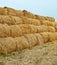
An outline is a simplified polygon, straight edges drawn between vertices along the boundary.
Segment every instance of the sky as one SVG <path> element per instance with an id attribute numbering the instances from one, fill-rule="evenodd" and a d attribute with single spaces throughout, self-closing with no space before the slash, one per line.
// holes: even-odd
<path id="1" fill-rule="evenodd" d="M 32 12 L 32 13 L 44 16 L 48 16 L 53 17 L 57 20 L 57 13 L 56 15 L 57 11 L 57 0 L 0 0 L 0 7 L 4 7 L 5 6 L 9 7 L 20 10 L 26 10 Z"/>

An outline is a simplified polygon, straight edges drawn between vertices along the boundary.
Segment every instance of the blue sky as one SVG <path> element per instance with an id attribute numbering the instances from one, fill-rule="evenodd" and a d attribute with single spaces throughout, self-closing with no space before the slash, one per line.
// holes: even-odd
<path id="1" fill-rule="evenodd" d="M 0 0 L 0 7 L 4 7 L 5 6 L 17 9 L 19 9 L 23 10 L 24 9 L 29 11 L 33 13 L 45 16 L 51 16 L 55 18 L 57 21 L 57 13 L 56 15 L 57 11 L 57 0 Z"/>

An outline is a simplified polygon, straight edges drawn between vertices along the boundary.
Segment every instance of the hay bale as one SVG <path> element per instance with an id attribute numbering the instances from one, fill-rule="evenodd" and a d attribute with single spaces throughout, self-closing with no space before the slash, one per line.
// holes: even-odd
<path id="1" fill-rule="evenodd" d="M 16 50 L 16 45 L 14 39 L 10 37 L 6 38 L 6 44 L 5 44 L 7 48 L 7 52 L 9 53 L 12 52 Z M 12 47 L 12 45 L 13 45 L 13 46 Z"/>
<path id="2" fill-rule="evenodd" d="M 56 29 L 52 26 L 48 26 L 48 31 L 51 32 L 56 32 Z"/>
<path id="3" fill-rule="evenodd" d="M 57 33 L 55 32 L 42 32 L 44 33 L 40 33 L 44 40 L 44 43 L 53 41 L 57 40 Z"/>
<path id="4" fill-rule="evenodd" d="M 24 14 L 22 10 L 16 10 L 17 14 L 17 16 L 21 17 L 25 15 Z"/>
<path id="5" fill-rule="evenodd" d="M 27 48 L 29 48 L 29 44 L 27 40 L 24 36 L 20 36 L 22 37 L 17 37 L 13 40 L 17 41 L 15 42 L 16 44 L 16 50 L 21 50 Z"/>
<path id="6" fill-rule="evenodd" d="M 52 22 L 56 20 L 52 17 L 46 17 L 38 15 L 36 15 L 32 13 L 25 10 L 21 11 L 22 10 L 16 10 L 12 8 L 6 7 L 2 8 L 0 8 L 0 14 L 5 15 L 10 15 L 17 16 L 21 17 L 24 16 L 28 18 L 37 19 L 41 21 L 44 20 L 51 21 Z"/>
<path id="7" fill-rule="evenodd" d="M 1 49 L 0 53 L 7 53 L 5 54 L 9 53 L 19 50 L 25 49 L 26 48 L 30 48 L 38 44 L 38 41 L 35 35 L 33 34 L 29 34 L 19 37 L 14 38 L 10 37 L 6 38 L 0 38 L 0 51 Z"/>
<path id="8" fill-rule="evenodd" d="M 35 18 L 35 15 L 25 10 L 23 10 L 24 16 L 30 18 Z"/>
<path id="9" fill-rule="evenodd" d="M 38 33 L 35 34 L 37 40 L 37 44 L 43 44 L 44 42 L 43 37 Z"/>
<path id="10" fill-rule="evenodd" d="M 43 25 L 51 26 L 55 26 L 54 22 L 50 22 L 46 20 L 42 20 L 41 23 Z"/>
<path id="11" fill-rule="evenodd" d="M 57 33 L 56 32 L 54 33 L 49 32 L 48 34 L 49 38 L 49 41 L 53 41 L 57 40 Z"/>
<path id="12" fill-rule="evenodd" d="M 0 53 L 2 53 L 2 45 L 0 41 Z"/>
<path id="13" fill-rule="evenodd" d="M 15 51 L 24 49 L 34 47 L 36 45 L 41 44 L 52 41 L 57 40 L 57 33 L 55 32 L 56 33 L 48 32 L 45 32 L 38 34 L 39 33 L 35 34 L 37 33 L 33 34 L 25 34 L 24 36 L 12 38 L 13 37 L 1 38 L 0 39 L 0 51 L 1 49 L 0 53 L 10 53 Z"/>
<path id="14" fill-rule="evenodd" d="M 36 36 L 33 34 L 26 34 L 28 35 L 24 35 L 24 36 L 27 40 L 29 44 L 29 46 L 30 48 L 38 44 L 37 41 Z"/>
<path id="15" fill-rule="evenodd" d="M 22 19 L 19 17 L 8 15 L 0 15 L 0 23 L 3 24 L 5 23 L 9 25 L 19 24 L 23 23 Z"/>
<path id="16" fill-rule="evenodd" d="M 40 25 L 42 26 L 37 26 L 29 24 L 24 24 L 14 25 L 10 25 L 10 26 L 6 24 L 0 24 L 0 37 L 7 37 L 11 36 L 12 37 L 16 37 L 21 36 L 25 34 L 35 33 L 46 32 L 55 32 L 55 31 L 54 27 L 50 26 Z"/>
<path id="17" fill-rule="evenodd" d="M 37 26 L 31 25 L 29 23 L 30 33 L 37 33 Z"/>
<path id="18" fill-rule="evenodd" d="M 55 23 L 54 21 L 54 26 L 57 26 L 57 20 Z"/>
<path id="19" fill-rule="evenodd" d="M 14 40 L 12 39 L 14 38 L 9 37 L 7 38 L 0 38 L 0 44 L 2 45 L 2 49 L 0 53 L 8 53 L 12 52 L 16 50 L 16 45 Z M 13 45 L 13 46 L 12 47 L 12 45 Z"/>
<path id="20" fill-rule="evenodd" d="M 23 24 L 30 24 L 37 25 L 41 25 L 40 21 L 36 19 L 33 19 L 25 17 L 19 17 L 8 15 L 10 16 L 6 15 L 0 15 L 0 23 L 3 23 L 1 24 L 5 23 L 9 25 L 19 24 L 23 23 L 21 24 L 25 23 Z"/>
<path id="21" fill-rule="evenodd" d="M 17 25 L 11 25 L 10 27 L 9 25 L 10 31 L 10 36 L 15 37 L 21 36 L 22 34 L 22 32 L 21 28 Z"/>
<path id="22" fill-rule="evenodd" d="M 0 24 L 0 37 L 6 37 L 10 36 L 10 30 L 8 25 L 6 24 L 2 25 L 4 24 Z"/>
<path id="23" fill-rule="evenodd" d="M 41 26 L 37 26 L 37 30 L 39 33 L 42 32 L 48 32 L 48 26 L 42 25 Z"/>
<path id="24" fill-rule="evenodd" d="M 45 21 L 46 20 L 53 22 L 56 20 L 52 17 L 47 17 L 49 16 L 45 17 Z"/>
<path id="25" fill-rule="evenodd" d="M 6 53 L 7 55 L 7 49 L 5 45 L 6 41 L 6 39 L 2 38 L 0 38 L 0 49 L 1 47 L 0 53 Z"/>
<path id="26" fill-rule="evenodd" d="M 7 9 L 1 8 L 0 6 L 0 15 L 6 15 L 7 13 Z"/>
<path id="27" fill-rule="evenodd" d="M 30 23 L 31 20 L 31 24 L 39 26 L 40 25 L 41 25 L 40 21 L 36 19 L 32 19 L 28 18 Z"/>
<path id="28" fill-rule="evenodd" d="M 2 15 L 0 15 L 0 23 L 4 24 L 2 23 L 4 23 L 2 17 Z"/>
<path id="29" fill-rule="evenodd" d="M 2 20 L 1 24 L 2 23 L 4 23 L 5 25 L 5 23 L 9 25 L 14 24 L 14 23 L 11 18 L 10 16 L 6 15 L 0 15 L 0 16 Z"/>
<path id="30" fill-rule="evenodd" d="M 0 37 L 7 37 L 11 36 L 12 37 L 16 37 L 21 36 L 25 34 L 35 33 L 46 32 L 55 32 L 55 28 L 51 26 L 44 26 L 46 25 L 37 26 L 29 24 L 24 24 L 14 25 L 10 25 L 10 26 L 6 24 L 0 24 Z"/>
<path id="31" fill-rule="evenodd" d="M 54 22 L 54 26 L 56 33 L 57 31 L 57 22 Z"/>
<path id="32" fill-rule="evenodd" d="M 43 32 L 39 34 L 42 36 L 42 37 L 44 41 L 44 43 L 48 42 L 49 40 L 48 32 Z"/>
<path id="33" fill-rule="evenodd" d="M 57 26 L 54 26 L 56 33 L 57 31 Z"/>
<path id="34" fill-rule="evenodd" d="M 17 24 L 22 24 L 23 22 L 21 18 L 20 17 L 12 16 L 11 17 L 14 22 L 12 23 L 19 25 Z"/>
<path id="35" fill-rule="evenodd" d="M 43 32 L 55 32 L 55 28 L 51 26 L 41 25 L 39 26 L 37 26 L 37 31 L 38 33 Z"/>
<path id="36" fill-rule="evenodd" d="M 42 16 L 36 15 L 35 14 L 35 18 L 41 21 L 42 20 L 41 17 Z"/>
<path id="37" fill-rule="evenodd" d="M 6 38 L 0 38 L 0 51 L 1 49 L 0 53 L 5 53 L 5 54 L 13 52 L 17 50 L 21 50 L 27 48 L 29 48 L 29 44 L 27 40 L 23 35 L 22 37 L 18 37 L 14 38 L 10 37 Z"/>
<path id="38" fill-rule="evenodd" d="M 46 16 L 48 17 L 37 15 L 35 15 L 35 18 L 41 21 L 44 20 L 52 22 L 53 22 L 56 20 L 52 17 L 50 17 Z"/>
<path id="39" fill-rule="evenodd" d="M 7 15 L 10 15 L 17 16 L 17 14 L 16 10 L 12 8 L 6 7 L 7 11 Z M 4 8 L 5 10 L 5 7 Z"/>
<path id="40" fill-rule="evenodd" d="M 30 33 L 30 29 L 28 24 L 20 24 L 19 26 L 22 31 L 23 34 L 29 34 Z"/>
<path id="41" fill-rule="evenodd" d="M 11 18 L 10 16 L 6 15 L 0 15 L 0 22 L 1 24 L 5 24 L 5 23 L 9 25 L 15 24 L 14 23 L 14 22 Z"/>
<path id="42" fill-rule="evenodd" d="M 39 25 L 41 25 L 40 21 L 36 19 L 33 19 L 25 17 L 21 17 L 23 21 L 23 23 L 28 24 Z"/>

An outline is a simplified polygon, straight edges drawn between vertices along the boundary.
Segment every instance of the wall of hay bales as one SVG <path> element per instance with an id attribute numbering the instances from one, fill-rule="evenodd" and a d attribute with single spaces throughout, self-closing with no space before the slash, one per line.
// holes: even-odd
<path id="1" fill-rule="evenodd" d="M 56 40 L 57 40 L 57 22 L 54 21 L 56 20 L 52 17 L 47 17 L 49 16 L 45 17 L 47 16 L 42 16 L 34 14 L 25 10 L 20 11 L 22 10 L 16 10 L 12 8 L 4 7 L 5 8 L 0 8 L 0 53 L 8 53 L 13 52 L 19 50 L 17 51 L 24 49 L 33 47 L 37 45 L 42 44 Z"/>

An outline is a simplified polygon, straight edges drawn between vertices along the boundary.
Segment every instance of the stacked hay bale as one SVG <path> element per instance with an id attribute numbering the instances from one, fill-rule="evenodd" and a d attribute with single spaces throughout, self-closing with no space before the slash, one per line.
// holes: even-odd
<path id="1" fill-rule="evenodd" d="M 15 51 L 24 49 L 33 47 L 33 46 L 41 44 L 48 42 L 50 42 L 56 40 L 57 40 L 57 22 L 55 22 L 55 19 L 51 17 L 46 17 L 32 14 L 32 13 L 25 11 L 27 10 L 20 11 L 22 10 L 16 10 L 11 8 L 5 7 L 4 8 L 0 8 L 0 53 L 7 53 L 14 52 Z"/>
<path id="2" fill-rule="evenodd" d="M 0 14 L 3 15 L 9 15 L 22 17 L 23 16 L 34 19 L 42 20 L 46 20 L 54 22 L 56 20 L 52 17 L 50 17 L 46 16 L 46 17 L 33 14 L 32 13 L 25 10 L 21 11 L 22 10 L 16 10 L 12 8 L 6 7 L 2 8 L 0 8 Z"/>

